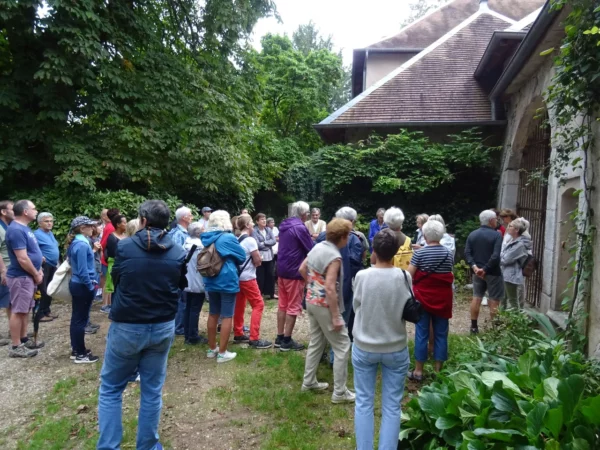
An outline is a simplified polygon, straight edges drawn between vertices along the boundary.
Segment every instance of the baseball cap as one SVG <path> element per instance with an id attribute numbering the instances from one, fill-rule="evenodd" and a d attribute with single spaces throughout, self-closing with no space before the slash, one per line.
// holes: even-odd
<path id="1" fill-rule="evenodd" d="M 71 223 L 71 230 L 72 230 L 83 225 L 95 225 L 98 223 L 86 216 L 77 216 Z"/>
<path id="2" fill-rule="evenodd" d="M 212 209 L 210 207 L 206 206 L 202 208 L 202 213 L 208 212 L 212 212 Z"/>

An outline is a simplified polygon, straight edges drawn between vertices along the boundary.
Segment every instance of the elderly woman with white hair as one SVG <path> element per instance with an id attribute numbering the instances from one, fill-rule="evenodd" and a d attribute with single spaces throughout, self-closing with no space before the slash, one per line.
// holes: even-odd
<path id="1" fill-rule="evenodd" d="M 420 249 L 426 245 L 426 242 L 423 235 L 422 228 L 425 223 L 429 220 L 429 216 L 426 214 L 420 214 L 416 216 L 417 234 L 415 239 L 415 243 L 412 248 L 416 250 Z"/>
<path id="2" fill-rule="evenodd" d="M 402 232 L 402 228 L 405 217 L 401 209 L 394 207 L 387 209 L 384 215 L 384 222 L 396 235 L 400 244 L 397 254 L 394 257 L 394 266 L 403 269 L 408 269 L 413 253 L 411 245 L 411 239 Z M 374 253 L 371 257 L 371 263 L 376 264 L 376 256 Z"/>
<path id="3" fill-rule="evenodd" d="M 416 363 L 415 370 L 409 374 L 409 378 L 418 381 L 423 380 L 423 368 L 428 356 L 428 347 L 430 324 L 433 326 L 435 371 L 439 372 L 448 357 L 448 338 L 449 320 L 452 316 L 453 288 L 454 277 L 452 272 L 454 256 L 448 249 L 439 243 L 444 235 L 444 227 L 439 221 L 428 221 L 423 225 L 422 230 L 427 245 L 413 254 L 408 271 L 412 277 L 415 297 L 422 304 L 424 312 L 420 321 L 416 324 L 415 333 L 415 357 Z"/>
<path id="4" fill-rule="evenodd" d="M 207 325 L 209 345 L 207 353 L 208 358 L 217 358 L 217 363 L 223 363 L 233 359 L 238 355 L 227 350 L 228 343 L 232 327 L 236 296 L 239 291 L 239 281 L 238 266 L 242 265 L 246 259 L 245 251 L 232 233 L 232 228 L 230 216 L 226 211 L 219 210 L 213 212 L 209 218 L 207 231 L 201 234 L 200 238 L 203 246 L 208 247 L 214 244 L 214 248 L 223 261 L 223 265 L 217 275 L 210 277 L 203 277 L 206 292 L 209 299 L 209 316 Z M 219 348 L 216 343 L 217 325 L 219 318 L 222 318 Z"/>
<path id="5" fill-rule="evenodd" d="M 527 229 L 525 223 L 520 219 L 515 219 L 509 223 L 506 231 L 511 237 L 510 241 L 505 245 L 501 251 L 501 258 L 500 265 L 504 282 L 505 292 L 505 297 L 501 302 L 501 306 L 505 309 L 509 308 L 520 309 L 520 304 L 518 292 L 520 287 L 524 284 L 524 277 L 522 268 L 529 255 L 526 244 L 526 240 L 523 236 Z"/>
<path id="6" fill-rule="evenodd" d="M 204 231 L 204 223 L 201 221 L 191 223 L 188 227 L 188 237 L 184 245 L 184 249 L 188 252 L 189 259 L 186 272 L 187 286 L 184 290 L 183 296 L 186 305 L 184 315 L 184 343 L 192 345 L 207 343 L 207 339 L 198 333 L 199 316 L 206 296 L 203 279 L 197 269 L 197 258 L 199 253 L 204 247 L 200 238 L 201 233 Z M 194 249 L 192 255 L 189 254 Z"/>
<path id="7" fill-rule="evenodd" d="M 307 228 L 304 224 L 308 217 L 309 211 L 309 204 L 300 201 L 293 204 L 291 210 L 291 216 L 283 221 L 280 226 L 278 258 L 277 267 L 279 299 L 278 303 L 277 326 L 277 337 L 274 345 L 282 351 L 298 351 L 304 349 L 304 345 L 296 342 L 291 338 L 297 317 L 302 311 L 302 300 L 305 282 L 299 271 L 300 266 L 313 247 L 313 240 Z"/>
<path id="8" fill-rule="evenodd" d="M 452 254 L 454 256 L 456 252 L 455 238 L 448 234 L 446 230 L 446 225 L 444 220 L 442 216 L 438 214 L 430 215 L 428 221 L 436 221 L 442 224 L 444 228 L 444 233 L 442 239 L 440 240 L 440 244 L 448 249 Z"/>

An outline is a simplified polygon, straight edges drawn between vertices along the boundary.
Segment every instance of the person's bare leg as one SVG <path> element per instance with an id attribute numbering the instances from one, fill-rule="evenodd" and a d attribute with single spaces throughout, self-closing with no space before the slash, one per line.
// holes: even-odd
<path id="1" fill-rule="evenodd" d="M 231 317 L 227 318 L 223 318 L 221 324 L 220 342 L 219 349 L 219 353 L 224 353 L 227 349 L 233 321 Z"/>
<path id="2" fill-rule="evenodd" d="M 294 330 L 296 320 L 296 316 L 286 315 L 285 322 L 284 335 L 285 337 L 292 336 L 293 328 Z"/>
<path id="3" fill-rule="evenodd" d="M 435 372 L 439 373 L 442 370 L 443 366 L 443 361 L 435 361 L 434 366 L 434 368 Z"/>
<path id="4" fill-rule="evenodd" d="M 415 368 L 413 372 L 413 375 L 418 376 L 423 376 L 424 362 L 415 361 Z"/>
<path id="5" fill-rule="evenodd" d="M 15 313 L 11 315 L 9 324 L 10 328 L 11 341 L 13 346 L 17 346 L 21 344 L 20 338 L 23 336 L 21 336 L 22 322 L 22 318 L 23 314 Z"/>
<path id="6" fill-rule="evenodd" d="M 489 305 L 490 315 L 491 320 L 493 321 L 498 311 L 499 305 L 500 305 L 500 301 L 499 300 L 495 300 L 489 299 L 488 301 Z"/>
<path id="7" fill-rule="evenodd" d="M 279 335 L 283 335 L 284 333 L 285 326 L 286 320 L 286 311 L 284 310 L 279 309 L 277 313 L 277 334 Z"/>
<path id="8" fill-rule="evenodd" d="M 216 343 L 217 327 L 219 315 L 209 315 L 207 323 L 208 344 L 210 349 L 213 350 L 217 347 Z"/>
<path id="9" fill-rule="evenodd" d="M 471 320 L 478 320 L 482 299 L 481 297 L 473 297 L 470 308 Z"/>
<path id="10" fill-rule="evenodd" d="M 29 320 L 29 314 L 23 314 L 23 316 L 21 324 L 20 337 L 22 338 L 26 338 L 27 336 L 27 331 Z"/>

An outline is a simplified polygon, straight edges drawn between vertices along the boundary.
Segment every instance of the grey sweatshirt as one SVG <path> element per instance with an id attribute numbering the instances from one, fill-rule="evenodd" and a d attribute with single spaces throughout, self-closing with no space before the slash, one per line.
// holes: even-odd
<path id="1" fill-rule="evenodd" d="M 405 322 L 402 318 L 404 307 L 411 295 L 402 270 L 397 268 L 372 268 L 358 272 L 354 281 L 354 296 L 353 305 L 355 313 L 355 319 L 353 331 L 354 343 L 363 351 L 375 353 L 390 353 L 400 351 L 407 347 L 407 337 Z M 408 283 L 412 287 L 412 280 L 410 274 L 406 272 Z"/>

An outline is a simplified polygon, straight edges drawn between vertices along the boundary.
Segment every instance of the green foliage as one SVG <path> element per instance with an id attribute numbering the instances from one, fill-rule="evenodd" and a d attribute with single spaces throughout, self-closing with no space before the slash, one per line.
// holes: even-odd
<path id="1" fill-rule="evenodd" d="M 455 285 L 460 288 L 470 283 L 470 268 L 464 260 L 460 260 L 459 262 L 454 265 L 453 270 Z"/>
<path id="2" fill-rule="evenodd" d="M 530 318 L 519 312 L 507 312 L 500 316 L 505 326 L 483 342 L 479 341 L 480 361 L 463 364 L 462 368 L 450 374 L 439 376 L 435 382 L 423 388 L 417 397 L 410 399 L 402 418 L 403 422 L 400 438 L 403 448 L 490 449 L 508 448 L 531 449 L 595 449 L 600 445 L 600 420 L 600 393 L 597 382 L 599 371 L 579 353 L 570 353 L 564 340 L 548 337 L 535 331 Z M 490 347 L 491 343 L 507 334 L 518 333 L 518 346 Z"/>

